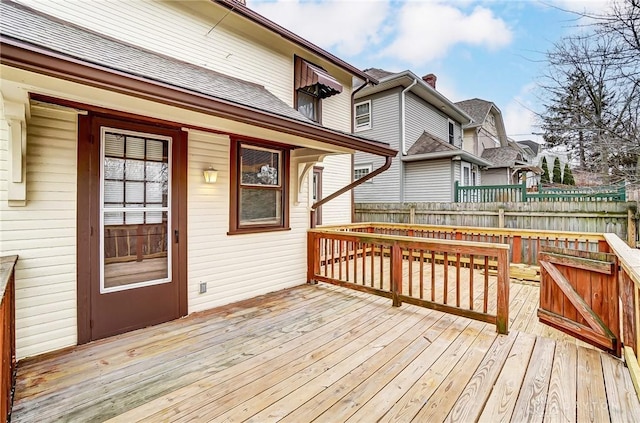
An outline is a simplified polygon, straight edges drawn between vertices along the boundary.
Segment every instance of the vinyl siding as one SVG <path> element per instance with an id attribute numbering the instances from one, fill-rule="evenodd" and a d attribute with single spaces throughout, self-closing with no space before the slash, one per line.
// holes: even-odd
<path id="1" fill-rule="evenodd" d="M 405 202 L 448 202 L 452 201 L 452 187 L 453 183 L 451 180 L 452 169 L 451 167 L 452 161 L 446 160 L 435 160 L 406 163 L 405 174 Z"/>
<path id="2" fill-rule="evenodd" d="M 322 181 L 322 198 L 327 197 L 347 185 L 351 182 L 351 155 L 345 154 L 326 157 L 318 166 L 323 168 Z M 351 223 L 351 201 L 352 193 L 351 191 L 334 199 L 322 206 L 322 225 Z M 311 181 L 311 171 L 308 178 Z M 309 184 L 307 189 L 311 189 Z"/>
<path id="3" fill-rule="evenodd" d="M 229 225 L 229 142 L 228 137 L 197 132 L 189 132 L 188 215 L 188 283 L 189 313 L 203 310 L 304 283 L 306 279 L 306 240 L 305 233 L 308 226 L 308 215 L 306 203 L 307 191 L 302 194 L 304 199 L 298 207 L 293 204 L 296 166 L 292 165 L 290 184 L 290 231 L 227 236 Z M 210 164 L 220 171 L 217 184 L 205 184 L 201 172 Z M 207 283 L 207 292 L 199 295 L 199 285 L 202 281 Z"/>
<path id="4" fill-rule="evenodd" d="M 75 114 L 52 109 L 32 108 L 27 131 L 27 205 L 23 207 L 9 207 L 7 200 L 7 152 L 8 144 L 7 123 L 0 119 L 0 242 L 2 255 L 19 254 L 16 270 L 16 335 L 17 357 L 21 358 L 73 345 L 77 343 L 76 316 L 76 140 L 77 118 Z"/>
<path id="5" fill-rule="evenodd" d="M 483 178 L 483 184 L 488 185 L 503 185 L 510 184 L 509 175 L 509 169 L 503 168 L 499 168 L 497 169 L 489 169 L 482 172 Z"/>
<path id="6" fill-rule="evenodd" d="M 249 23 L 232 14 L 226 16 L 227 10 L 209 2 L 171 3 L 144 0 L 130 1 L 61 1 L 17 0 L 22 3 L 48 14 L 131 44 L 247 81 L 262 85 L 283 101 L 293 107 L 294 55 L 300 55 L 314 62 L 313 56 L 264 29 Z M 343 93 L 322 100 L 322 125 L 337 130 L 349 132 L 351 128 L 351 93 L 352 78 L 350 74 L 330 64 L 315 61 L 325 67 L 343 86 Z M 351 160 L 349 155 L 342 158 L 329 158 L 324 161 L 326 186 L 323 194 L 328 195 L 351 182 Z M 336 223 L 350 222 L 351 194 L 346 194 L 324 206 L 323 218 Z"/>
<path id="7" fill-rule="evenodd" d="M 327 62 L 317 60 L 309 53 L 267 30 L 249 22 L 232 13 L 227 15 L 228 10 L 211 2 L 161 2 L 148 0 L 68 1 L 17 0 L 18 2 L 43 12 L 124 42 L 219 72 L 223 74 L 262 85 L 287 104 L 293 107 L 294 55 L 299 55 L 323 67 L 344 86 L 343 93 L 323 100 L 323 125 L 331 128 L 349 132 L 350 128 L 350 100 L 352 80 L 349 73 Z"/>
<path id="8" fill-rule="evenodd" d="M 408 150 L 422 133 L 426 131 L 435 136 L 447 142 L 448 142 L 448 126 L 449 118 L 432 106 L 414 94 L 412 93 L 406 93 L 406 148 Z M 462 131 L 460 123 L 454 121 L 454 145 L 462 149 Z"/>
<path id="9" fill-rule="evenodd" d="M 357 132 L 358 135 L 387 143 L 393 148 L 398 149 L 400 140 L 400 88 L 380 93 L 357 100 L 356 103 L 364 101 L 371 100 L 371 120 L 372 128 Z M 355 188 L 354 197 L 356 202 L 397 202 L 400 198 L 399 192 L 400 180 L 400 160 L 398 156 L 393 159 L 391 167 L 380 175 L 374 178 L 372 183 L 365 183 Z M 357 152 L 354 159 L 356 165 L 372 164 L 373 171 L 385 164 L 385 158 L 369 154 Z"/>

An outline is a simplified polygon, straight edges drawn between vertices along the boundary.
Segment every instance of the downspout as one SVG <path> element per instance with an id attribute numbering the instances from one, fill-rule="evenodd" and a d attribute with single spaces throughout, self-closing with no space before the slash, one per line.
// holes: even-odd
<path id="1" fill-rule="evenodd" d="M 385 171 L 391 166 L 393 157 L 387 156 L 384 158 L 386 159 L 385 164 L 381 167 L 361 178 L 353 182 L 330 195 L 329 196 L 318 201 L 311 206 L 310 219 L 311 219 L 310 226 L 311 228 L 315 228 L 315 217 L 317 208 L 337 197 L 353 189 L 357 186 L 367 181 Z"/>
<path id="2" fill-rule="evenodd" d="M 401 102 L 400 109 L 401 107 L 400 127 L 401 125 L 401 135 L 400 146 L 401 156 L 407 156 L 406 139 L 406 113 L 405 109 L 406 103 L 405 97 L 407 92 L 411 90 L 417 83 L 417 79 L 414 79 L 412 83 L 406 88 L 402 91 L 400 96 Z M 400 203 L 404 203 L 404 162 L 400 159 L 399 166 L 399 175 L 400 179 L 399 183 L 400 189 Z"/>
<path id="3" fill-rule="evenodd" d="M 371 83 L 367 77 L 362 85 L 355 89 L 351 94 L 351 133 L 353 134 L 355 130 L 355 121 L 354 123 L 355 115 L 355 95 L 362 89 L 369 85 Z M 352 192 L 351 199 L 351 222 L 355 222 L 355 198 Z M 352 182 L 354 172 L 355 162 L 355 154 L 351 154 L 351 178 Z"/>

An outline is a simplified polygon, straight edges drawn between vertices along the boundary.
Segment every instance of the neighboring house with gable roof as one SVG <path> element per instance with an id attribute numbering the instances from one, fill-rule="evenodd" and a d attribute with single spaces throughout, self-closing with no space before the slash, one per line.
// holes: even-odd
<path id="1" fill-rule="evenodd" d="M 409 71 L 393 73 L 378 69 L 369 69 L 364 72 L 380 81 L 376 86 L 357 87 L 355 95 L 355 133 L 382 141 L 399 150 L 401 154 L 393 160 L 389 170 L 356 188 L 354 194 L 356 202 L 448 202 L 454 200 L 454 183 L 457 181 L 464 185 L 475 185 L 480 183 L 478 167 L 491 165 L 487 161 L 462 149 L 462 126 L 471 123 L 471 117 L 436 90 L 436 77 L 432 73 L 421 78 Z M 361 178 L 382 164 L 380 158 L 358 151 L 354 157 L 354 179 Z"/>
<path id="2" fill-rule="evenodd" d="M 482 180 L 482 185 L 497 185 L 516 184 L 521 182 L 523 176 L 529 172 L 530 159 L 529 154 L 524 148 L 508 138 L 500 109 L 492 102 L 477 98 L 475 98 L 454 103 L 472 117 L 473 122 L 464 126 L 464 138 L 463 149 L 492 163 L 481 170 Z M 536 174 L 534 169 L 531 175 Z"/>
<path id="3" fill-rule="evenodd" d="M 0 173 L 1 255 L 19 254 L 16 272 L 16 318 L 18 359 L 117 334 L 305 282 L 307 269 L 306 232 L 311 223 L 309 210 L 317 199 L 351 184 L 351 155 L 358 150 L 387 163 L 397 152 L 388 145 L 351 134 L 352 78 L 376 82 L 374 78 L 232 0 L 176 2 L 133 1 L 113 2 L 45 2 L 22 0 L 18 4 L 4 0 L 0 5 L 2 114 L 0 118 Z M 349 222 L 351 195 L 336 197 L 334 211 L 342 222 Z M 310 176 L 317 166 L 325 166 L 324 190 L 315 193 L 320 181 Z"/>

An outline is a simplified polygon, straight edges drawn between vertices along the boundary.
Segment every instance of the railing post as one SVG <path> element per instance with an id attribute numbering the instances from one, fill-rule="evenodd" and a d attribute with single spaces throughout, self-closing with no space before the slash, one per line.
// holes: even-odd
<path id="1" fill-rule="evenodd" d="M 521 235 L 514 235 L 513 238 L 513 248 L 512 257 L 511 261 L 514 263 L 521 263 L 522 259 L 522 239 Z"/>
<path id="2" fill-rule="evenodd" d="M 391 285 L 393 305 L 395 307 L 401 306 L 401 301 L 398 295 L 402 295 L 402 249 L 395 241 L 391 248 Z"/>
<path id="3" fill-rule="evenodd" d="M 496 327 L 498 334 L 508 334 L 509 316 L 509 289 L 510 285 L 509 266 L 509 259 L 508 250 L 504 250 L 500 249 L 498 253 L 497 284 L 497 306 Z"/>
<path id="4" fill-rule="evenodd" d="M 522 202 L 527 202 L 527 194 L 526 181 L 521 183 L 521 198 Z"/>
<path id="5" fill-rule="evenodd" d="M 0 422 L 6 422 L 11 409 L 12 399 L 12 392 L 15 381 L 14 377 L 16 364 L 15 345 L 15 266 L 18 256 L 11 256 L 7 257 L 0 257 L 0 286 L 4 285 L 3 290 L 0 294 L 0 343 L 1 347 L 0 368 Z"/>
<path id="6" fill-rule="evenodd" d="M 456 181 L 454 183 L 454 202 L 458 203 L 459 201 L 459 183 L 460 182 Z"/>
<path id="7" fill-rule="evenodd" d="M 320 255 L 319 247 L 319 243 L 320 239 L 317 234 L 312 232 L 308 232 L 307 237 L 307 283 L 311 284 L 316 283 L 315 279 L 315 275 L 319 272 Z"/>

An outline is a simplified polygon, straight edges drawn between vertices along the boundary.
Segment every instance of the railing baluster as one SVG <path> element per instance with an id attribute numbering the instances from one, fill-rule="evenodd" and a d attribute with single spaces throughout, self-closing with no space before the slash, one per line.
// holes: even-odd
<path id="1" fill-rule="evenodd" d="M 470 310 L 474 310 L 474 278 L 474 274 L 475 260 L 474 255 L 470 255 L 470 265 L 469 269 L 470 277 L 470 287 L 469 298 Z"/>
<path id="2" fill-rule="evenodd" d="M 461 256 L 459 252 L 456 255 L 456 306 L 460 308 L 460 275 L 461 277 L 460 270 L 460 260 Z"/>
<path id="3" fill-rule="evenodd" d="M 444 254 L 444 278 L 443 283 L 444 281 L 443 290 L 443 303 L 446 304 L 448 303 L 448 254 L 446 251 Z"/>
<path id="4" fill-rule="evenodd" d="M 436 289 L 435 284 L 436 279 L 435 264 L 435 251 L 431 249 L 431 301 L 435 301 L 435 293 Z"/>
<path id="5" fill-rule="evenodd" d="M 484 295 L 483 312 L 486 313 L 488 312 L 488 302 L 489 280 L 489 257 L 485 255 L 484 260 Z"/>
<path id="6" fill-rule="evenodd" d="M 424 250 L 420 249 L 420 273 L 419 275 L 420 279 L 419 283 L 420 287 L 420 299 L 424 299 L 424 283 L 423 285 L 424 279 Z"/>
<path id="7" fill-rule="evenodd" d="M 409 285 L 408 288 L 408 292 L 409 296 L 412 296 L 413 292 L 413 287 L 412 289 L 413 283 L 413 249 L 409 249 L 408 252 L 409 256 L 408 257 L 408 281 Z"/>

